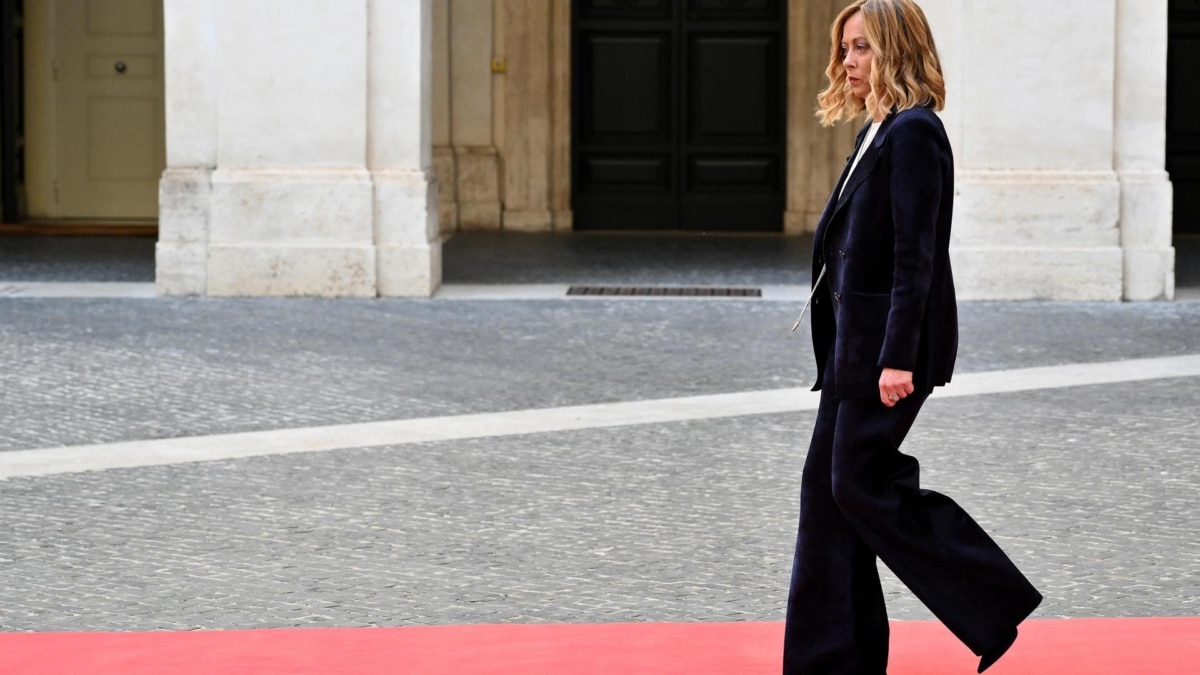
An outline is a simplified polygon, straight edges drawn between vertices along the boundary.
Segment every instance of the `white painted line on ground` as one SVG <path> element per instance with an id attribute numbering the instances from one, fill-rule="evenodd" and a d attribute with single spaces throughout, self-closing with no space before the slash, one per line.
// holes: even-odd
<path id="1" fill-rule="evenodd" d="M 819 395 L 802 387 L 774 390 L 439 417 L 367 423 L 43 449 L 0 452 L 0 479 L 310 452 L 363 447 L 373 447 L 663 423 L 815 410 Z M 1200 355 L 1184 356 L 960 374 L 951 385 L 938 391 L 936 398 L 946 398 L 1200 376 Z"/>
<path id="2" fill-rule="evenodd" d="M 0 297 L 19 298 L 153 298 L 157 296 L 156 284 L 152 282 L 0 282 Z"/>

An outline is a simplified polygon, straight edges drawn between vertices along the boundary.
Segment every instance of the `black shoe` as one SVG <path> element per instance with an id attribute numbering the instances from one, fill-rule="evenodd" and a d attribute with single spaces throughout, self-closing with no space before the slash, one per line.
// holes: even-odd
<path id="1" fill-rule="evenodd" d="M 981 660 L 977 672 L 981 674 L 999 660 L 1013 644 L 1018 636 L 1017 629 L 1013 628 L 1010 634 L 1009 634 L 981 656 Z"/>

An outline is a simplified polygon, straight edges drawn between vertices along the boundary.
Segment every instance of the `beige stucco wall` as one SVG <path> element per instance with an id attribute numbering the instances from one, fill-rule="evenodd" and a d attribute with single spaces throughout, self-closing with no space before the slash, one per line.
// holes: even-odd
<path id="1" fill-rule="evenodd" d="M 460 229 L 498 229 L 501 223 L 500 158 L 493 132 L 494 103 L 492 63 L 495 7 L 492 0 L 433 0 L 434 164 L 440 186 L 439 210 L 442 233 L 448 233 Z"/>

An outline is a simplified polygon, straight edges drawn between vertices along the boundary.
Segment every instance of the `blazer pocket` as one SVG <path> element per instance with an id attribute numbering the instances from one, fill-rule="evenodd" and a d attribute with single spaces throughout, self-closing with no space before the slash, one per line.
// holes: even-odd
<path id="1" fill-rule="evenodd" d="M 865 364 L 876 365 L 879 359 L 886 332 L 887 321 L 891 304 L 890 294 L 852 292 L 847 294 L 842 313 L 847 320 L 845 342 L 847 353 L 847 362 L 851 364 Z"/>

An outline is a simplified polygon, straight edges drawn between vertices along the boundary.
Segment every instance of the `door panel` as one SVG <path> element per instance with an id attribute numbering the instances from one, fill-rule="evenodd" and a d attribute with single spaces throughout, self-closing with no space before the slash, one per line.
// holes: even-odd
<path id="1" fill-rule="evenodd" d="M 1200 92 L 1194 85 L 1196 72 L 1200 72 L 1200 0 L 1172 0 L 1170 7 L 1169 31 L 1167 143 L 1167 166 L 1174 188 L 1174 230 L 1176 234 L 1200 234 Z"/>
<path id="2" fill-rule="evenodd" d="M 599 140 L 601 136 L 618 137 L 611 140 L 670 142 L 670 101 L 667 95 L 670 83 L 670 55 L 671 40 L 669 35 L 649 34 L 642 36 L 589 36 L 584 46 L 586 70 L 592 84 L 588 92 L 583 129 L 587 141 Z"/>
<path id="3" fill-rule="evenodd" d="M 93 181 L 154 181 L 158 178 L 157 144 L 149 134 L 135 134 L 125 137 L 111 132 L 126 126 L 138 129 L 154 129 L 158 109 L 156 100 L 151 98 L 94 98 L 89 102 L 88 117 L 88 180 Z"/>
<path id="4" fill-rule="evenodd" d="M 576 3 L 574 89 L 574 212 L 577 229 L 684 229 L 780 231 L 784 207 L 784 3 L 774 0 L 592 0 Z"/>
<path id="5" fill-rule="evenodd" d="M 688 139 L 692 142 L 740 142 L 747 139 L 757 142 L 771 143 L 777 140 L 776 107 L 778 93 L 775 43 L 770 36 L 730 36 L 699 34 L 692 38 L 689 80 L 690 85 Z"/>
<path id="6" fill-rule="evenodd" d="M 782 32 L 773 28 L 763 29 L 725 19 L 718 23 L 697 22 L 688 25 L 687 131 L 684 151 L 687 174 L 681 199 L 681 224 L 684 229 L 781 230 L 785 201 L 783 123 L 784 88 L 782 84 Z"/>
<path id="7" fill-rule="evenodd" d="M 593 189 L 616 188 L 629 191 L 666 192 L 670 187 L 670 160 L 668 156 L 648 157 L 606 157 L 595 155 L 587 158 L 583 173 L 586 185 Z"/>
<path id="8" fill-rule="evenodd" d="M 158 19 L 158 6 L 162 6 L 161 0 L 87 0 L 87 30 L 91 36 L 112 35 L 136 35 L 154 37 L 157 31 Z"/>
<path id="9" fill-rule="evenodd" d="M 0 217 L 7 223 L 15 223 L 21 218 L 25 176 L 24 148 L 25 142 L 25 124 L 23 112 L 24 94 L 24 20 L 22 3 L 12 0 L 0 0 Z"/>
<path id="10" fill-rule="evenodd" d="M 672 227 L 677 217 L 675 99 L 672 95 L 677 45 L 672 3 L 668 0 L 595 0 L 577 3 L 574 78 L 588 85 L 576 88 L 574 123 L 574 207 L 577 226 L 610 229 L 659 229 Z M 577 219 L 585 213 L 582 225 Z"/>
<path id="11" fill-rule="evenodd" d="M 55 86 L 57 118 L 57 217 L 72 219 L 152 219 L 158 216 L 158 180 L 165 165 L 165 138 L 163 104 L 162 33 L 161 0 L 55 0 L 55 59 L 58 65 L 58 80 Z"/>
<path id="12" fill-rule="evenodd" d="M 778 164 L 774 157 L 704 157 L 691 158 L 689 174 L 692 180 L 689 186 L 698 190 L 719 190 L 725 192 L 770 191 L 775 188 L 778 177 Z"/>

